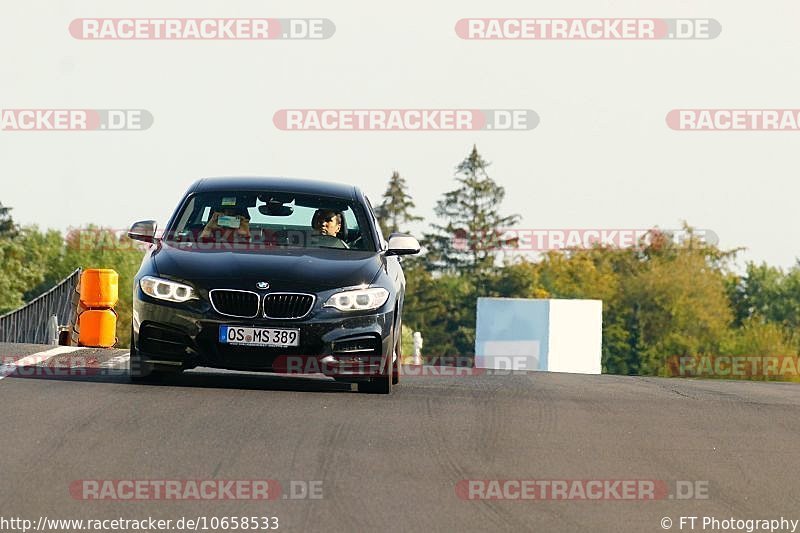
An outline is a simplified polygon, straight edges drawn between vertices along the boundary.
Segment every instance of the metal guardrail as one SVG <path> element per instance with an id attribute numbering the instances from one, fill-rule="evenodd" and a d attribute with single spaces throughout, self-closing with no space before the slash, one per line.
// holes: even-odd
<path id="1" fill-rule="evenodd" d="M 43 344 L 56 344 L 58 336 L 58 326 L 72 324 L 74 319 L 75 307 L 74 296 L 81 277 L 81 269 L 77 269 L 57 285 L 20 308 L 0 316 L 0 342 Z"/>

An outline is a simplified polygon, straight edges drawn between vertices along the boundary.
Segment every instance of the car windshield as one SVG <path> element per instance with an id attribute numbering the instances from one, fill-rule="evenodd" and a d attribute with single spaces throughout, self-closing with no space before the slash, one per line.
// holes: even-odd
<path id="1" fill-rule="evenodd" d="M 229 243 L 249 244 L 259 248 L 286 247 L 315 248 L 334 248 L 348 250 L 375 251 L 375 246 L 364 210 L 355 202 L 339 198 L 313 195 L 263 191 L 198 192 L 187 199 L 165 234 L 166 239 L 174 242 Z"/>

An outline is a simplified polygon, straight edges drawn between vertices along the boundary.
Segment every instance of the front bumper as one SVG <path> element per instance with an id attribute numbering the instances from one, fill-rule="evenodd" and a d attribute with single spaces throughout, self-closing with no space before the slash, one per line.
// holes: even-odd
<path id="1" fill-rule="evenodd" d="M 193 305 L 173 304 L 153 299 L 138 291 L 134 295 L 132 345 L 143 363 L 187 369 L 200 366 L 235 370 L 306 374 L 322 373 L 330 376 L 356 379 L 386 375 L 392 364 L 395 317 L 393 307 L 388 303 L 382 308 L 367 314 L 348 315 L 327 310 L 320 312 L 315 309 L 308 317 L 299 320 L 251 319 L 224 317 L 202 302 Z M 260 347 L 224 344 L 219 342 L 219 328 L 224 325 L 231 326 L 284 328 L 299 329 L 299 347 Z"/>

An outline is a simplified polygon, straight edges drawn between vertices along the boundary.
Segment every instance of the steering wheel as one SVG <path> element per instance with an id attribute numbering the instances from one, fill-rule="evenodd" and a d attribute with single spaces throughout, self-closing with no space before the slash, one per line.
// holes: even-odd
<path id="1" fill-rule="evenodd" d="M 349 246 L 352 250 L 353 248 L 357 249 L 360 248 L 362 243 L 363 243 L 363 235 L 359 234 L 359 236 L 351 242 L 350 241 Z"/>

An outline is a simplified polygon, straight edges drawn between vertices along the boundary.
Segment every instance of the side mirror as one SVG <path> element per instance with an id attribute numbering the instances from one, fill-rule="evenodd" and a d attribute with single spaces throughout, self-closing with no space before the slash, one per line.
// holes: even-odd
<path id="1" fill-rule="evenodd" d="M 146 221 L 140 221 L 133 224 L 127 234 L 129 238 L 140 241 L 150 243 L 154 243 L 157 239 L 155 235 L 157 226 L 157 222 L 153 220 L 148 220 Z"/>
<path id="2" fill-rule="evenodd" d="M 420 252 L 420 245 L 416 238 L 412 237 L 412 236 L 399 233 L 394 233 L 389 236 L 387 253 L 385 255 L 405 255 L 416 254 Z"/>

